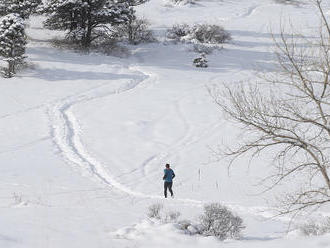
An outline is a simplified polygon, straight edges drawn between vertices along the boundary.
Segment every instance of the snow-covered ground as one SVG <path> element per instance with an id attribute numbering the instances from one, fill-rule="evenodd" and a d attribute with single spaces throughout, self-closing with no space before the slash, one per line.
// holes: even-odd
<path id="1" fill-rule="evenodd" d="M 216 83 L 255 79 L 258 71 L 273 70 L 275 61 L 272 51 L 271 29 L 276 38 L 281 21 L 290 19 L 301 32 L 308 33 L 319 21 L 310 5 L 295 6 L 276 4 L 273 0 L 198 1 L 196 5 L 175 6 L 160 0 L 153 0 L 138 8 L 138 14 L 149 19 L 160 40 L 164 40 L 164 31 L 175 23 L 214 23 L 223 25 L 233 36 L 232 42 L 209 56 L 209 69 L 196 69 L 191 62 L 197 55 L 187 45 L 156 43 L 132 47 L 132 56 L 121 58 L 95 54 L 87 55 L 56 49 L 48 41 L 59 33 L 43 29 L 40 17 L 33 17 L 28 30 L 30 39 L 27 54 L 34 67 L 23 71 L 13 79 L 0 79 L 0 247 L 44 248 L 49 247 L 71 248 L 140 247 L 330 247 L 330 236 L 305 238 L 293 233 L 287 236 L 288 218 L 268 218 L 273 215 L 266 201 L 273 202 L 273 193 L 258 195 L 260 187 L 255 185 L 269 170 L 266 157 L 248 167 L 245 160 L 237 161 L 228 174 L 227 165 L 224 161 L 217 162 L 210 149 L 222 143 L 235 143 L 241 134 L 239 128 L 224 118 L 207 91 L 207 86 Z M 221 242 L 213 238 L 184 235 L 171 224 L 161 226 L 155 225 L 146 220 L 147 207 L 155 203 L 162 203 L 167 208 L 181 212 L 184 218 L 196 219 L 202 211 L 203 204 L 209 202 L 222 202 L 243 218 L 246 226 L 242 240 Z M 170 163 L 177 176 L 174 185 L 175 199 L 163 199 L 162 171 L 165 163 Z M 330 14 L 330 6 L 326 3 L 326 13 Z M 280 190 L 290 186 L 284 185 Z"/>

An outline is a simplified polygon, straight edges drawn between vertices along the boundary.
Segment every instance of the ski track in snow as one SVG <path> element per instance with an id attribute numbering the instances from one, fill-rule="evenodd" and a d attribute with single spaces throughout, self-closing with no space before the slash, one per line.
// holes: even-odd
<path id="1" fill-rule="evenodd" d="M 139 198 L 161 200 L 165 198 L 159 195 L 146 194 L 142 192 L 135 191 L 124 185 L 111 175 L 109 168 L 90 155 L 82 142 L 80 137 L 81 131 L 79 122 L 73 113 L 72 108 L 78 104 L 87 102 L 117 94 L 122 94 L 140 87 L 148 87 L 150 82 L 156 83 L 158 77 L 154 75 L 149 75 L 136 67 L 134 67 L 134 72 L 139 71 L 140 76 L 134 75 L 129 82 L 117 89 L 113 89 L 109 91 L 102 91 L 102 93 L 96 93 L 100 88 L 108 86 L 109 83 L 102 84 L 79 93 L 64 98 L 56 103 L 50 103 L 47 108 L 47 112 L 50 120 L 50 136 L 58 149 L 68 164 L 78 168 L 84 174 L 86 174 L 107 186 L 114 188 L 123 193 Z M 196 135 L 192 126 L 185 117 L 179 104 L 188 96 L 188 94 L 174 103 L 174 108 L 175 112 L 182 122 L 184 126 L 184 134 L 179 138 L 163 152 L 154 155 L 145 160 L 140 166 L 141 173 L 146 173 L 146 167 L 153 161 L 162 161 L 170 156 L 174 153 L 178 153 L 187 146 L 191 145 L 199 141 L 204 137 L 207 137 L 220 124 L 214 124 L 209 128 Z M 265 207 L 245 207 L 235 204 L 224 202 L 224 204 L 237 211 L 267 218 L 273 215 Z M 175 198 L 171 203 L 175 203 L 197 207 L 201 207 L 206 203 L 199 200 L 179 198 Z"/>
<path id="2" fill-rule="evenodd" d="M 114 188 L 128 195 L 139 198 L 160 200 L 165 199 L 159 195 L 153 195 L 135 191 L 122 184 L 112 176 L 107 167 L 89 154 L 81 140 L 80 136 L 81 130 L 77 119 L 72 112 L 72 108 L 76 105 L 116 94 L 121 94 L 142 86 L 143 83 L 147 84 L 148 81 L 154 81 L 153 77 L 144 73 L 142 77 L 133 79 L 123 87 L 100 94 L 93 94 L 95 90 L 105 86 L 94 87 L 93 90 L 89 90 L 82 94 L 75 95 L 68 97 L 54 105 L 54 104 L 48 106 L 48 114 L 51 122 L 50 129 L 50 134 L 54 143 L 66 161 L 73 166 L 79 168 L 82 172 L 87 173 L 95 179 L 109 187 Z M 164 152 L 155 155 L 146 160 L 142 165 L 144 170 L 147 165 L 153 161 L 163 159 L 171 155 L 171 153 L 180 151 L 186 146 L 197 142 L 211 132 L 216 126 L 216 125 L 197 136 L 192 134 L 193 129 L 184 116 L 179 107 L 178 103 L 176 103 L 177 111 L 185 126 L 185 132 L 180 139 L 171 146 Z M 266 207 L 243 207 L 236 204 L 223 203 L 239 212 L 243 212 L 259 216 L 269 218 L 269 211 L 265 211 Z M 171 203 L 177 203 L 190 206 L 201 207 L 206 203 L 202 201 L 190 199 L 176 198 Z"/>
<path id="3" fill-rule="evenodd" d="M 259 5 L 254 5 L 250 7 L 249 7 L 246 12 L 247 13 L 243 13 L 243 14 L 238 16 L 238 18 L 246 18 L 252 16 L 255 11 L 256 11 L 258 7 L 262 7 Z"/>
<path id="4" fill-rule="evenodd" d="M 107 185 L 112 186 L 128 194 L 140 197 L 144 195 L 138 192 L 134 192 L 119 183 L 106 171 L 105 167 L 89 154 L 82 143 L 79 135 L 80 133 L 80 129 L 78 121 L 71 110 L 72 107 L 77 104 L 90 101 L 99 98 L 131 90 L 139 85 L 143 80 L 133 80 L 123 87 L 117 90 L 113 90 L 103 95 L 93 96 L 83 95 L 79 95 L 75 97 L 71 97 L 67 100 L 59 103 L 49 110 L 49 114 L 52 123 L 51 134 L 54 142 L 59 149 L 66 160 L 72 164 L 76 165 L 89 172 L 100 181 Z"/>
<path id="5" fill-rule="evenodd" d="M 163 199 L 163 197 L 156 195 L 150 195 L 134 191 L 122 184 L 113 177 L 105 166 L 89 154 L 81 140 L 79 123 L 72 111 L 72 107 L 80 103 L 87 102 L 104 97 L 127 92 L 136 88 L 149 81 L 153 81 L 152 76 L 143 73 L 144 76 L 140 76 L 139 78 L 134 78 L 127 84 L 115 90 L 101 94 L 97 94 L 95 95 L 93 90 L 91 90 L 87 93 L 71 96 L 61 101 L 54 105 L 50 105 L 48 109 L 48 113 L 51 123 L 51 129 L 50 134 L 55 145 L 68 163 L 81 169 L 83 172 L 87 172 L 99 181 L 106 185 L 114 188 L 122 192 L 135 197 L 154 199 Z M 174 199 L 178 202 L 193 205 L 201 206 L 203 202 L 189 199 Z M 96 90 L 105 86 L 102 85 L 93 89 Z"/>
<path id="6" fill-rule="evenodd" d="M 269 3 L 267 4 L 256 4 L 251 6 L 247 8 L 246 12 L 242 14 L 238 14 L 235 18 L 235 19 L 238 18 L 247 18 L 251 17 L 260 9 L 266 7 L 272 6 L 276 6 L 276 4 Z"/>
<path id="7" fill-rule="evenodd" d="M 188 146 L 189 146 L 199 141 L 213 132 L 221 124 L 217 123 L 211 125 L 203 131 L 197 134 L 194 130 L 193 126 L 188 120 L 185 116 L 181 108 L 181 102 L 190 94 L 186 94 L 188 95 L 179 100 L 174 104 L 176 115 L 182 122 L 185 130 L 183 135 L 175 142 L 171 145 L 164 151 L 158 154 L 153 155 L 144 161 L 142 165 L 144 177 L 147 173 L 147 169 L 155 160 L 158 163 L 165 163 L 168 159 L 173 153 L 178 153 Z"/>
<path id="8" fill-rule="evenodd" d="M 184 116 L 180 108 L 180 102 L 185 98 L 183 98 L 179 101 L 175 102 L 174 106 L 174 111 L 176 112 L 176 116 L 180 119 L 184 127 L 184 134 L 175 141 L 167 150 L 162 152 L 158 154 L 153 155 L 149 158 L 142 164 L 143 173 L 144 177 L 147 173 L 147 167 L 154 161 L 164 162 L 166 158 L 168 158 L 171 152 L 171 151 L 175 150 L 178 151 L 179 147 L 183 146 L 186 142 L 185 141 L 187 138 L 188 140 L 191 135 L 193 129 Z"/>

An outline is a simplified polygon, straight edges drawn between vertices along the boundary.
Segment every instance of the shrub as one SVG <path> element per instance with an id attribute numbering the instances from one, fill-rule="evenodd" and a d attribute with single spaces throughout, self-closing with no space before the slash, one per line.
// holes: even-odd
<path id="1" fill-rule="evenodd" d="M 167 31 L 166 37 L 171 40 L 178 42 L 178 41 L 182 42 L 186 42 L 208 44 L 219 44 L 227 42 L 231 39 L 231 34 L 222 27 L 218 25 L 202 24 L 196 24 L 192 27 L 186 24 L 177 24 Z"/>
<path id="2" fill-rule="evenodd" d="M 230 40 L 231 40 L 231 36 L 229 32 L 225 31 L 223 27 L 218 25 L 201 24 L 197 24 L 192 27 L 191 33 L 192 32 L 193 33 L 195 38 L 201 43 L 218 44 L 224 43 Z"/>
<path id="3" fill-rule="evenodd" d="M 149 206 L 147 214 L 148 217 L 154 219 L 158 220 L 161 223 L 177 223 L 178 221 L 178 219 L 181 215 L 181 213 L 177 211 L 164 211 L 164 208 L 162 204 L 157 203 L 150 206 Z"/>
<path id="4" fill-rule="evenodd" d="M 163 205 L 161 204 L 154 204 L 150 206 L 149 205 L 147 216 L 150 218 L 161 219 L 161 210 L 163 209 Z"/>
<path id="5" fill-rule="evenodd" d="M 176 41 L 182 41 L 182 38 L 186 36 L 190 33 L 190 28 L 188 24 L 174 24 L 172 28 L 167 30 L 166 37 L 171 40 Z"/>
<path id="6" fill-rule="evenodd" d="M 317 236 L 322 235 L 328 233 L 330 233 L 330 217 L 326 217 L 322 222 L 310 221 L 299 227 L 299 228 L 303 235 L 308 236 Z"/>
<path id="7" fill-rule="evenodd" d="M 194 59 L 193 64 L 197 67 L 205 68 L 208 67 L 206 56 L 203 52 L 198 58 Z"/>
<path id="8" fill-rule="evenodd" d="M 214 236 L 222 240 L 229 238 L 234 238 L 236 239 L 240 237 L 241 230 L 245 228 L 243 225 L 243 220 L 239 217 L 235 215 L 229 210 L 225 207 L 220 204 L 216 203 L 212 203 L 204 207 L 204 214 L 200 216 L 201 230 L 201 234 L 208 236 Z"/>
<path id="9" fill-rule="evenodd" d="M 193 47 L 193 51 L 200 54 L 204 53 L 205 54 L 210 54 L 215 50 L 219 49 L 219 47 L 215 45 L 205 44 L 201 44 L 197 43 L 199 44 L 194 44 Z M 221 46 L 220 49 L 222 48 Z"/>
<path id="10" fill-rule="evenodd" d="M 123 39 L 127 39 L 130 44 L 132 44 L 136 45 L 140 43 L 154 42 L 156 40 L 153 33 L 149 28 L 150 24 L 146 19 L 139 19 L 135 18 L 124 24 L 119 25 L 115 27 L 115 32 L 117 36 Z"/>
<path id="11" fill-rule="evenodd" d="M 13 193 L 13 200 L 15 205 L 19 205 L 23 203 L 23 197 L 21 193 Z"/>
<path id="12" fill-rule="evenodd" d="M 158 224 L 171 223 L 175 223 L 175 227 L 181 230 L 185 233 L 189 235 L 194 235 L 198 234 L 208 236 L 214 236 L 222 240 L 229 238 L 234 238 L 236 239 L 240 237 L 240 233 L 245 227 L 241 218 L 235 215 L 225 207 L 217 203 L 214 203 L 204 206 L 204 213 L 200 217 L 200 223 L 193 222 L 189 220 L 178 220 L 182 213 L 175 211 L 169 211 L 165 212 L 162 204 L 154 204 L 149 206 L 147 216 L 157 221 L 154 222 Z"/>

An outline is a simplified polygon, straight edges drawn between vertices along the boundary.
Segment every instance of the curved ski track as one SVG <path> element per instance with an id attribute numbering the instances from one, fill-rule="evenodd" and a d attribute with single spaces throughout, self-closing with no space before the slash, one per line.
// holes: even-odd
<path id="1" fill-rule="evenodd" d="M 81 140 L 80 135 L 81 131 L 78 120 L 74 115 L 71 109 L 76 105 L 116 94 L 122 94 L 138 87 L 142 87 L 142 84 L 147 84 L 156 80 L 155 75 L 148 75 L 140 71 L 144 75 L 139 78 L 134 78 L 125 85 L 117 89 L 99 94 L 94 93 L 101 88 L 107 86 L 107 84 L 100 85 L 77 95 L 70 96 L 48 107 L 48 114 L 51 122 L 50 129 L 50 134 L 55 145 L 66 161 L 73 166 L 74 166 L 106 185 L 114 188 L 124 193 L 138 198 L 153 199 L 161 200 L 163 197 L 159 195 L 153 195 L 135 191 L 122 184 L 111 175 L 109 168 L 100 162 L 95 158 L 89 154 Z M 161 160 L 170 155 L 171 151 L 180 151 L 185 145 L 189 145 L 195 143 L 207 134 L 207 131 L 200 134 L 196 137 L 192 136 L 192 128 L 182 114 L 178 103 L 175 103 L 179 116 L 185 124 L 186 131 L 180 139 L 173 144 L 165 151 L 146 160 L 142 167 L 143 172 L 150 162 L 156 160 Z M 236 204 L 225 204 L 239 211 L 246 212 L 260 216 L 265 216 L 259 209 L 266 209 L 263 207 L 251 207 L 243 208 Z M 199 207 L 203 206 L 204 202 L 199 200 L 176 198 L 173 202 Z"/>
<path id="2" fill-rule="evenodd" d="M 81 169 L 82 171 L 91 175 L 99 181 L 108 186 L 113 187 L 122 192 L 135 197 L 157 199 L 163 199 L 163 197 L 156 195 L 150 195 L 134 191 L 122 184 L 112 176 L 107 167 L 89 154 L 81 140 L 80 135 L 81 131 L 78 120 L 77 120 L 72 111 L 72 107 L 80 103 L 88 102 L 97 99 L 110 96 L 116 94 L 120 94 L 134 89 L 140 86 L 144 83 L 152 82 L 156 80 L 152 75 L 147 75 L 142 72 L 143 75 L 138 78 L 134 78 L 125 85 L 118 89 L 100 94 L 95 94 L 95 91 L 105 85 L 94 88 L 87 92 L 75 96 L 71 96 L 64 100 L 48 108 L 48 113 L 51 123 L 51 136 L 55 145 L 68 163 Z M 201 206 L 203 202 L 189 199 L 176 199 L 176 201 L 193 205 Z"/>

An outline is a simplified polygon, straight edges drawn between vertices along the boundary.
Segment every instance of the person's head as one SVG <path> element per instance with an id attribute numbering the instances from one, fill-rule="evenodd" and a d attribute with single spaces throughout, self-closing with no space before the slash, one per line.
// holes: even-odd
<path id="1" fill-rule="evenodd" d="M 165 165 L 168 170 L 170 168 L 170 164 L 167 164 Z"/>

